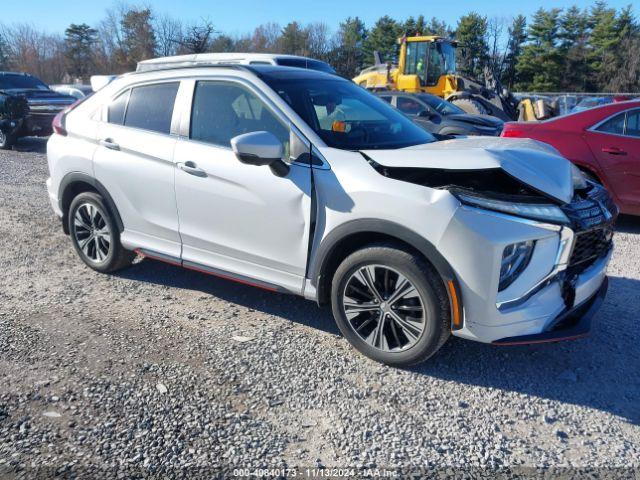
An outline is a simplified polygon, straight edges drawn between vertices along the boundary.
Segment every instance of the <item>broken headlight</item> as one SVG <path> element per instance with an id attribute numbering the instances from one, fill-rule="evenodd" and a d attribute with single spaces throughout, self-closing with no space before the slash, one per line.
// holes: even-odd
<path id="1" fill-rule="evenodd" d="M 495 199 L 477 195 L 459 190 L 451 190 L 451 193 L 455 195 L 463 204 L 517 216 L 546 222 L 568 224 L 569 220 L 564 213 L 558 206 L 551 204 L 527 203 L 521 203 Z"/>

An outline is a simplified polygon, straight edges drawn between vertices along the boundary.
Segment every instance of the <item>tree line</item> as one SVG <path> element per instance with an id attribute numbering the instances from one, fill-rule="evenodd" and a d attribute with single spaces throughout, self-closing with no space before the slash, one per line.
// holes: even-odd
<path id="1" fill-rule="evenodd" d="M 453 25 L 421 15 L 399 21 L 385 14 L 369 27 L 358 17 L 350 17 L 341 22 L 334 31 L 324 22 L 302 23 L 293 21 L 284 26 L 274 23 L 261 24 L 248 34 L 232 36 L 218 30 L 210 19 L 188 22 L 156 12 L 150 7 L 121 5 L 107 11 L 104 19 L 96 25 L 71 23 L 63 35 L 44 32 L 30 24 L 0 25 L 0 70 L 28 71 L 51 83 L 79 79 L 86 80 L 91 74 L 116 74 L 134 70 L 138 61 L 159 56 L 211 52 L 254 52 L 304 55 L 327 61 L 343 76 L 351 78 L 374 61 L 374 51 L 379 52 L 385 61 L 395 62 L 398 50 L 398 38 L 404 35 L 439 35 L 457 40 L 461 46 L 458 50 L 459 73 L 472 78 L 481 78 L 486 66 L 509 88 L 520 91 L 637 92 L 640 86 L 640 27 L 631 6 L 620 9 L 610 8 L 605 1 L 598 1 L 589 8 L 539 8 L 530 20 L 520 14 L 511 19 L 492 18 L 473 12 L 464 15 Z"/>

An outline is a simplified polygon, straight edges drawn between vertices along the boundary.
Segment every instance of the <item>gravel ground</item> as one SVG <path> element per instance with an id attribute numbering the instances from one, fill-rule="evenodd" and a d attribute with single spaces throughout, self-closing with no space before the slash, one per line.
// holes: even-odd
<path id="1" fill-rule="evenodd" d="M 199 472 L 213 476 L 233 467 L 359 467 L 363 468 L 522 467 L 640 467 L 640 335 L 637 327 L 640 299 L 640 219 L 623 218 L 617 231 L 609 293 L 589 339 L 550 345 L 500 348 L 453 339 L 428 363 L 406 370 L 383 367 L 357 354 L 339 334 L 329 311 L 296 297 L 269 293 L 146 259 L 117 275 L 101 275 L 82 265 L 49 206 L 44 183 L 47 173 L 43 141 L 22 142 L 16 151 L 0 153 L 0 449 L 0 472 L 22 475 L 101 471 L 121 478 L 159 473 L 188 476 Z"/>

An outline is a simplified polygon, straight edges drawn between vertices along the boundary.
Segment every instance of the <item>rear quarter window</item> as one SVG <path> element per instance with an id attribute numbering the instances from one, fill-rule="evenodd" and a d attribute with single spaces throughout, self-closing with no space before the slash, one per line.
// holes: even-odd
<path id="1" fill-rule="evenodd" d="M 114 99 L 108 107 L 108 117 L 107 121 L 110 123 L 121 125 L 124 123 L 124 117 L 128 99 L 129 98 L 130 90 L 127 90 Z"/>
<path id="2" fill-rule="evenodd" d="M 598 132 L 622 135 L 624 134 L 625 114 L 624 112 L 608 120 L 596 128 Z"/>

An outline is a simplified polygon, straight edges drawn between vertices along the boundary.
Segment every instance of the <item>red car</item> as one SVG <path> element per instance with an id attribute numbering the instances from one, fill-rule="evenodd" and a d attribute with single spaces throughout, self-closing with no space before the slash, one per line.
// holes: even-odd
<path id="1" fill-rule="evenodd" d="M 594 180 L 603 184 L 612 194 L 615 201 L 623 214 L 640 215 L 640 101 L 636 100 L 609 104 L 541 122 L 505 122 L 502 137 L 523 137 L 535 139 L 552 145 L 565 157 L 577 165 Z"/>

